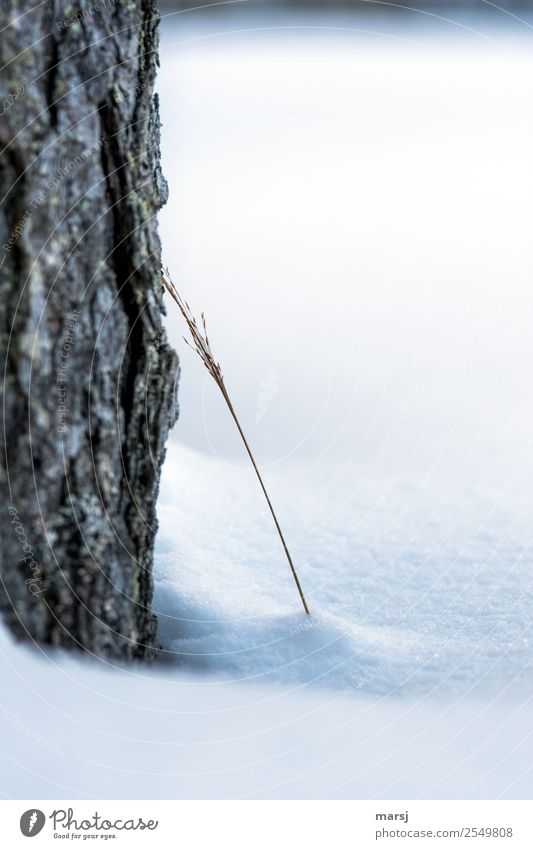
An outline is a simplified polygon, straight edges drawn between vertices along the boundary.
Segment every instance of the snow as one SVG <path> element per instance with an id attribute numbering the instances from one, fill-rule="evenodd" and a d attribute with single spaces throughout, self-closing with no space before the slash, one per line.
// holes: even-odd
<path id="1" fill-rule="evenodd" d="M 212 341 L 289 543 L 313 615 L 306 618 L 261 491 L 218 391 L 180 340 L 184 328 L 170 303 L 168 325 L 182 360 L 181 417 L 169 447 L 160 496 L 155 602 L 165 653 L 153 669 L 129 668 L 16 645 L 0 630 L 3 685 L 0 706 L 4 798 L 531 798 L 532 496 L 532 379 L 530 198 L 532 190 L 531 39 L 501 30 L 452 38 L 428 27 L 373 37 L 350 28 L 286 27 L 251 32 L 250 19 L 218 18 L 211 34 L 195 21 L 177 28 L 170 18 L 163 27 L 161 82 L 164 165 L 172 197 L 162 216 L 163 245 L 175 282 L 194 308 L 206 308 Z"/>
<path id="2" fill-rule="evenodd" d="M 15 645 L 0 631 L 3 688 L 0 707 L 2 722 L 2 798 L 55 799 L 100 798 L 450 798 L 530 798 L 531 749 L 528 740 L 531 730 L 530 700 L 486 700 L 376 699 L 347 697 L 332 689 L 222 683 L 204 674 L 193 676 L 160 667 L 151 670 L 113 667 L 96 661 L 88 662 Z"/>
<path id="3" fill-rule="evenodd" d="M 429 495 L 404 481 L 384 494 L 374 484 L 361 489 L 353 498 L 349 476 L 344 490 L 339 482 L 320 499 L 317 486 L 294 484 L 284 492 L 285 470 L 267 474 L 272 496 L 286 522 L 287 539 L 313 613 L 309 620 L 305 615 L 273 525 L 253 473 L 172 444 L 165 469 L 165 483 L 161 499 L 156 604 L 165 645 L 185 669 L 209 671 L 232 681 L 259 681 L 330 687 L 379 695 L 452 694 L 474 690 L 490 693 L 503 687 L 527 694 L 530 684 L 532 582 L 530 525 L 510 525 L 511 513 L 479 495 L 466 520 L 458 522 L 456 500 L 433 504 Z"/>

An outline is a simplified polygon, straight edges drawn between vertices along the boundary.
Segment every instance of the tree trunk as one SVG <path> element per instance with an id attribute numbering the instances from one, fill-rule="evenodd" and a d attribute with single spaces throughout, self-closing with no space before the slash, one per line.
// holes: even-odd
<path id="1" fill-rule="evenodd" d="M 158 101 L 153 91 L 158 45 L 158 15 L 153 0 L 80 0 L 74 5 L 64 0 L 49 0 L 30 9 L 20 0 L 3 0 L 1 11 L 0 189 L 2 200 L 0 219 L 0 338 L 4 384 L 2 422 L 5 447 L 1 461 L 0 609 L 14 634 L 37 642 L 79 648 L 103 657 L 150 658 L 157 649 L 156 622 L 151 610 L 153 542 L 156 529 L 155 505 L 167 434 L 176 417 L 177 359 L 162 328 L 160 252 L 155 215 L 166 199 L 167 187 L 160 170 Z"/>

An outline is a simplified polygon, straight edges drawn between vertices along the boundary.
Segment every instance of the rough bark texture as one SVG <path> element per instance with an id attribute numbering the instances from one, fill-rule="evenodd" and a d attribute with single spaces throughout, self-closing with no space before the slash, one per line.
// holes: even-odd
<path id="1" fill-rule="evenodd" d="M 18 0 L 3 0 L 1 7 L 0 212 L 0 339 L 4 389 L 2 414 L 4 447 L 1 460 L 0 608 L 14 634 L 42 643 L 81 648 L 103 657 L 148 658 L 157 650 L 156 623 L 151 611 L 153 541 L 156 528 L 155 506 L 166 435 L 176 416 L 177 358 L 167 343 L 161 320 L 160 248 L 154 216 L 166 199 L 166 185 L 160 171 L 158 104 L 153 89 L 157 58 L 158 15 L 153 0 L 76 0 L 76 5 L 59 0 L 28 4 Z"/>

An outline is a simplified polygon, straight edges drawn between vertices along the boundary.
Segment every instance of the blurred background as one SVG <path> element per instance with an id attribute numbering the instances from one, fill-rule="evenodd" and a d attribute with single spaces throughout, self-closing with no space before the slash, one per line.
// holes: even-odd
<path id="1" fill-rule="evenodd" d="M 236 403 L 262 463 L 352 462 L 393 478 L 407 462 L 414 470 L 475 473 L 492 455 L 508 451 L 509 433 L 528 438 L 531 412 L 531 214 L 533 137 L 531 3 L 445 2 L 435 0 L 415 9 L 388 3 L 220 3 L 182 12 L 178 3 L 163 5 L 160 88 L 164 169 L 171 196 L 160 217 L 164 254 L 177 286 L 196 309 L 206 308 L 214 343 Z M 247 462 L 215 387 L 181 342 L 181 321 L 171 308 L 168 325 L 182 356 L 181 417 L 174 436 L 183 443 L 238 464 Z"/>

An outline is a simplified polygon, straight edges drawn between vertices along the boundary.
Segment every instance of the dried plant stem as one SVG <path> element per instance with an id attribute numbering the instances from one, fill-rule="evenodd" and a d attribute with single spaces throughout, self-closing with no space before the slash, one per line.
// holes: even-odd
<path id="1" fill-rule="evenodd" d="M 223 396 L 236 425 L 247 452 L 262 489 L 283 546 L 288 561 L 306 614 L 310 614 L 306 599 L 301 586 L 296 569 L 294 565 L 282 531 L 272 504 L 261 475 L 248 442 L 241 426 L 238 418 L 224 386 L 221 387 Z"/>
<path id="2" fill-rule="evenodd" d="M 240 435 L 260 484 L 280 538 L 306 614 L 311 614 L 285 539 L 262 477 L 244 432 L 227 391 L 219 363 L 215 361 L 208 338 L 204 313 L 201 314 L 203 333 L 200 329 L 186 301 L 181 298 L 174 285 L 167 270 L 163 278 L 163 282 L 167 290 L 180 309 L 189 329 L 194 346 L 186 339 L 184 341 L 196 352 L 215 381 L 220 390 Z"/>

